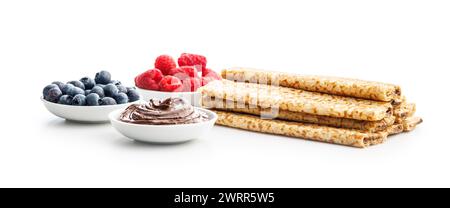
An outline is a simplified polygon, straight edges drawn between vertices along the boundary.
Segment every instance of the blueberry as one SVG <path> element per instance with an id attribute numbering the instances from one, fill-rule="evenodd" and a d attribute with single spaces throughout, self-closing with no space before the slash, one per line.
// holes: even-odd
<path id="1" fill-rule="evenodd" d="M 99 105 L 100 97 L 99 95 L 95 93 L 92 93 L 86 96 L 86 105 L 89 106 L 97 106 Z"/>
<path id="2" fill-rule="evenodd" d="M 128 103 L 128 96 L 124 93 L 118 93 L 114 98 L 117 104 L 124 104 Z"/>
<path id="3" fill-rule="evenodd" d="M 46 91 L 46 89 L 44 89 L 44 99 L 51 102 L 55 102 L 56 103 L 62 95 L 62 93 L 60 89 L 55 85 L 56 87 L 51 88 Z"/>
<path id="4" fill-rule="evenodd" d="M 95 82 L 99 84 L 105 84 L 105 85 L 111 82 L 111 74 L 109 72 L 105 71 L 101 71 L 97 73 L 96 72 L 95 78 Z"/>
<path id="5" fill-rule="evenodd" d="M 55 84 L 49 84 L 51 85 L 47 85 L 43 90 L 43 95 L 44 99 L 48 94 L 48 91 L 51 89 L 56 88 L 60 88 Z"/>
<path id="6" fill-rule="evenodd" d="M 86 96 L 83 94 L 78 94 L 74 96 L 72 101 L 72 105 L 81 106 L 85 106 L 86 104 Z"/>
<path id="7" fill-rule="evenodd" d="M 99 97 L 103 98 L 105 96 L 103 88 L 100 87 L 100 86 L 96 86 L 93 88 L 92 89 L 90 93 L 92 93 L 90 94 L 94 93 L 98 95 L 99 95 Z"/>
<path id="8" fill-rule="evenodd" d="M 85 90 L 85 96 L 89 95 L 91 92 L 91 90 Z"/>
<path id="9" fill-rule="evenodd" d="M 129 90 L 136 90 L 136 87 L 126 87 L 128 93 Z"/>
<path id="10" fill-rule="evenodd" d="M 62 95 L 59 99 L 58 103 L 60 104 L 67 105 L 72 105 L 72 103 L 73 97 L 72 97 L 68 95 Z"/>
<path id="11" fill-rule="evenodd" d="M 71 84 L 75 86 L 76 87 L 80 88 L 84 90 L 85 88 L 84 84 L 82 82 L 75 80 L 76 81 L 71 81 L 67 83 L 70 84 Z"/>
<path id="12" fill-rule="evenodd" d="M 117 80 L 113 80 L 109 83 L 112 84 L 117 85 L 121 85 L 121 82 Z"/>
<path id="13" fill-rule="evenodd" d="M 113 98 L 109 97 L 105 97 L 100 100 L 100 105 L 115 105 L 117 104 L 115 100 Z"/>
<path id="14" fill-rule="evenodd" d="M 80 79 L 80 82 L 84 84 L 86 90 L 88 90 L 92 89 L 95 85 L 96 83 L 94 82 L 96 81 L 91 78 L 87 77 L 84 77 Z"/>
<path id="15" fill-rule="evenodd" d="M 119 90 L 116 85 L 112 84 L 109 84 L 104 87 L 104 92 L 106 97 L 113 97 L 119 93 Z"/>
<path id="16" fill-rule="evenodd" d="M 129 99 L 129 102 L 134 102 L 140 99 L 139 92 L 138 94 L 137 90 L 133 89 L 128 89 L 127 95 Z"/>
<path id="17" fill-rule="evenodd" d="M 61 89 L 62 93 L 65 95 L 67 95 L 69 90 L 72 88 L 76 87 L 75 86 L 71 84 L 65 84 Z"/>
<path id="18" fill-rule="evenodd" d="M 117 87 L 119 91 L 119 93 L 125 93 L 126 94 L 128 90 L 127 89 L 125 86 L 121 85 L 117 85 Z"/>
<path id="19" fill-rule="evenodd" d="M 57 85 L 60 89 L 61 91 L 62 89 L 65 84 L 62 82 L 58 81 L 55 81 L 51 83 Z"/>
<path id="20" fill-rule="evenodd" d="M 73 87 L 69 89 L 67 93 L 69 95 L 73 97 L 74 97 L 79 94 L 80 94 L 84 95 L 85 93 L 83 89 L 77 87 Z"/>
<path id="21" fill-rule="evenodd" d="M 100 84 L 99 84 L 94 85 L 100 87 L 103 89 L 106 85 Z"/>

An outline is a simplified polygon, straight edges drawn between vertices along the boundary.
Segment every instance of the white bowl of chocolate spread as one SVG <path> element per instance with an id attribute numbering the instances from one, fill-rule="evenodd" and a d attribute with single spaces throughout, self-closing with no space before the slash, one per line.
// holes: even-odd
<path id="1" fill-rule="evenodd" d="M 121 134 L 131 139 L 143 142 L 160 143 L 175 143 L 184 142 L 202 137 L 212 129 L 217 119 L 217 115 L 213 112 L 208 110 L 192 106 L 189 101 L 181 98 L 169 98 L 164 100 L 152 99 L 147 103 L 132 104 L 124 110 L 116 110 L 109 115 L 113 127 Z"/>

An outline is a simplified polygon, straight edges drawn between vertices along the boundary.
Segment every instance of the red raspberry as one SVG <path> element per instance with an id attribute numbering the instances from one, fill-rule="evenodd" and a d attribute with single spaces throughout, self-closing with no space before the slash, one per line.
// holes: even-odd
<path id="1" fill-rule="evenodd" d="M 189 75 L 185 73 L 185 71 L 183 69 L 179 68 L 175 68 L 171 70 L 169 74 L 171 76 L 172 76 L 179 78 L 182 82 L 185 79 L 189 78 Z"/>
<path id="2" fill-rule="evenodd" d="M 183 66 L 201 66 L 202 69 L 206 68 L 207 60 L 205 56 L 193 54 L 185 53 L 183 53 L 178 59 L 178 64 L 180 67 Z"/>
<path id="3" fill-rule="evenodd" d="M 197 91 L 198 88 L 202 86 L 202 82 L 200 78 L 192 77 L 189 78 L 184 80 L 183 81 L 183 91 L 188 92 L 193 92 Z"/>
<path id="4" fill-rule="evenodd" d="M 179 78 L 172 76 L 167 76 L 163 78 L 159 84 L 160 85 L 161 91 L 170 92 L 178 92 L 183 90 L 183 84 Z"/>
<path id="5" fill-rule="evenodd" d="M 198 77 L 198 72 L 197 67 L 193 66 L 183 66 L 181 67 L 180 67 L 184 72 L 186 74 L 190 77 Z"/>
<path id="6" fill-rule="evenodd" d="M 161 71 L 157 69 L 151 69 L 135 77 L 135 85 L 140 88 L 144 89 L 153 90 L 159 90 L 159 83 L 163 77 L 163 75 Z"/>
<path id="7" fill-rule="evenodd" d="M 171 56 L 167 55 L 160 55 L 162 56 L 158 56 L 155 61 L 155 68 L 161 70 L 164 75 L 169 75 L 167 74 L 171 71 L 170 70 L 177 67 L 175 61 Z"/>
<path id="8" fill-rule="evenodd" d="M 180 68 L 174 68 L 170 70 L 169 71 L 167 75 L 174 76 L 177 74 L 184 74 L 184 71 Z"/>

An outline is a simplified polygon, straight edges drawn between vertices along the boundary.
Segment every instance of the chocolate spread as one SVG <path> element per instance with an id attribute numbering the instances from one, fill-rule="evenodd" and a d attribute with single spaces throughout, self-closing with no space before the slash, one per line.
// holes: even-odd
<path id="1" fill-rule="evenodd" d="M 170 98 L 163 101 L 155 100 L 151 99 L 149 103 L 141 104 L 134 104 L 129 106 L 120 116 L 120 120 L 124 122 L 136 124 L 161 125 L 186 124 L 196 123 L 208 120 L 208 116 L 204 113 L 197 110 L 185 100 L 180 98 Z"/>

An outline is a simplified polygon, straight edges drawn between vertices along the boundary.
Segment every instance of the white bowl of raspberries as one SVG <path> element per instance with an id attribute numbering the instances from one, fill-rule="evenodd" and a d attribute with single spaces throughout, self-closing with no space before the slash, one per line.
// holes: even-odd
<path id="1" fill-rule="evenodd" d="M 133 87 L 126 87 L 122 85 L 120 81 L 115 80 L 111 80 L 111 74 L 105 70 L 97 73 L 94 79 L 89 77 L 84 77 L 79 80 L 70 81 L 66 83 L 56 81 L 51 84 L 46 86 L 43 90 L 41 100 L 48 111 L 57 116 L 65 119 L 80 122 L 91 122 L 95 123 L 102 122 L 109 122 L 108 114 L 115 110 L 125 108 L 130 104 L 139 102 L 140 96 L 136 89 Z"/>
<path id="2" fill-rule="evenodd" d="M 199 107 L 200 106 L 201 94 L 196 90 L 199 88 L 206 85 L 211 82 L 217 80 L 221 80 L 221 77 L 214 71 L 208 68 L 207 67 L 207 60 L 205 56 L 195 54 L 184 53 L 177 59 L 178 65 L 170 55 L 162 55 L 157 57 L 155 61 L 154 68 L 144 72 L 135 77 L 135 85 L 143 100 L 147 101 L 151 99 L 155 99 L 164 100 L 168 98 L 183 98 L 191 102 L 191 105 Z"/>

